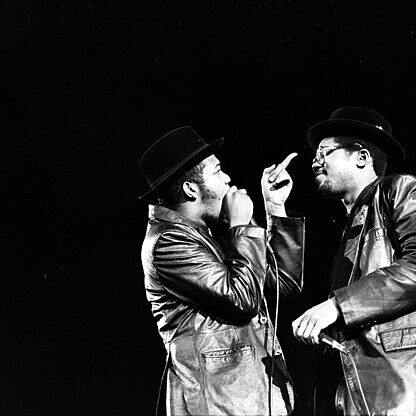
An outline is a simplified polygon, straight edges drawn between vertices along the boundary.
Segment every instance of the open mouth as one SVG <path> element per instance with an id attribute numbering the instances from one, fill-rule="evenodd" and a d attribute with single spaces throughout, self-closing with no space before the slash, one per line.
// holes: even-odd
<path id="1" fill-rule="evenodd" d="M 322 171 L 317 171 L 319 172 L 315 172 L 315 176 L 316 178 L 321 175 L 322 175 L 326 174 Z"/>

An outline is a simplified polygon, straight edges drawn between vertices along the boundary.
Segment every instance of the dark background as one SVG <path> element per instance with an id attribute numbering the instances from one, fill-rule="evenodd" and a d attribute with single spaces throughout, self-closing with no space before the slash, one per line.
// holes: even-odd
<path id="1" fill-rule="evenodd" d="M 0 296 L 0 415 L 152 415 L 165 354 L 145 297 L 139 252 L 146 225 L 147 207 L 136 199 L 147 187 L 134 165 L 148 145 L 171 129 L 189 123 L 208 142 L 223 136 L 227 139 L 219 156 L 236 186 L 247 188 L 255 203 L 255 217 L 264 222 L 259 183 L 262 169 L 293 151 L 301 152 L 288 168 L 296 182 L 287 206 L 307 216 L 307 238 L 304 294 L 297 299 L 281 303 L 279 333 L 298 392 L 298 415 L 311 415 L 317 350 L 303 346 L 290 335 L 290 322 L 310 306 L 326 298 L 330 260 L 342 229 L 345 214 L 339 202 L 324 201 L 316 195 L 310 169 L 312 155 L 303 142 L 307 130 L 313 123 L 326 119 L 335 108 L 350 105 L 369 107 L 383 113 L 391 123 L 396 137 L 408 148 L 408 158 L 402 170 L 415 174 L 413 140 L 415 106 L 415 7 L 413 1 L 190 1 L 6 1 L 1 4 L 1 155 L 3 268 Z"/>

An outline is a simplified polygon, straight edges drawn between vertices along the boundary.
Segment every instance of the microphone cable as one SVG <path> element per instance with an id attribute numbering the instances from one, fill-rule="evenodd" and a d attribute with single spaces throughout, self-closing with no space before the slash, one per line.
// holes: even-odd
<path id="1" fill-rule="evenodd" d="M 364 393 L 361 382 L 359 376 L 355 361 L 350 351 L 344 346 L 335 340 L 324 333 L 319 333 L 319 340 L 331 348 L 336 349 L 340 353 L 340 357 L 343 368 L 345 374 L 345 367 L 346 365 L 341 355 L 344 355 L 349 361 L 351 365 L 353 371 L 356 377 L 358 386 L 358 392 L 361 398 L 364 405 L 364 409 L 358 409 L 357 408 L 358 412 L 364 416 L 370 416 L 370 412 L 368 404 L 366 399 Z M 354 406 L 356 407 L 354 401 L 352 401 Z M 362 413 L 362 410 L 364 410 L 365 413 Z M 345 378 L 347 383 L 346 376 Z"/>
<path id="2" fill-rule="evenodd" d="M 269 381 L 269 390 L 268 394 L 269 404 L 269 416 L 272 416 L 274 400 L 273 393 L 274 371 L 275 360 L 275 356 L 276 352 L 275 347 L 277 343 L 277 330 L 278 312 L 280 292 L 279 282 L 278 267 L 276 259 L 273 250 L 268 241 L 266 241 L 266 253 L 269 252 L 270 253 L 274 263 L 276 276 L 276 303 L 275 312 L 274 323 L 272 323 L 268 308 L 265 294 L 263 294 L 263 300 L 265 305 L 267 317 L 267 321 L 272 324 L 273 334 L 272 338 L 271 359 L 271 365 Z M 267 337 L 266 340 L 267 343 Z"/>

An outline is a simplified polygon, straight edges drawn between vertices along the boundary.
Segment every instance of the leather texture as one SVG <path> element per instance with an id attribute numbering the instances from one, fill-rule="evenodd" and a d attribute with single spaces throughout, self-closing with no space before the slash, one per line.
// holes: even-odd
<path id="1" fill-rule="evenodd" d="M 239 226 L 224 230 L 210 230 L 163 206 L 150 206 L 148 230 L 142 247 L 142 262 L 144 270 L 146 294 L 170 359 L 167 375 L 167 415 L 289 415 L 294 409 L 294 392 L 279 343 L 273 344 L 273 327 L 265 312 L 263 299 L 266 291 L 277 291 L 277 281 L 283 295 L 289 296 L 298 294 L 303 287 L 304 219 L 295 218 L 274 218 L 270 234 L 270 244 L 273 249 L 268 251 L 266 244 L 266 230 L 255 225 Z M 272 403 L 270 403 L 270 373 L 274 373 Z M 275 357 L 273 371 L 271 356 L 274 351 Z"/>
<path id="2" fill-rule="evenodd" d="M 416 410 L 416 178 L 410 175 L 393 175 L 377 180 L 366 188 L 359 197 L 350 215 L 333 269 L 333 291 L 345 324 L 338 328 L 339 339 L 350 351 L 358 370 L 358 377 L 347 361 L 347 357 L 341 354 L 345 379 L 349 392 L 343 414 L 354 415 L 367 414 L 365 404 L 359 392 L 360 382 L 371 415 L 386 416 L 416 416 Z"/>

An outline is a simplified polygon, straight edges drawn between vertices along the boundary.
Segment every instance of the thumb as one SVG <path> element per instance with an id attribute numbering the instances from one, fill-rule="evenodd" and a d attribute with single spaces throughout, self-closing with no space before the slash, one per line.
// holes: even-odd
<path id="1" fill-rule="evenodd" d="M 237 187 L 234 185 L 232 186 L 231 186 L 227 192 L 228 195 L 235 193 L 237 191 Z"/>
<path id="2" fill-rule="evenodd" d="M 266 174 L 271 173 L 276 166 L 276 164 L 272 164 L 271 166 L 264 169 L 264 174 Z"/>

